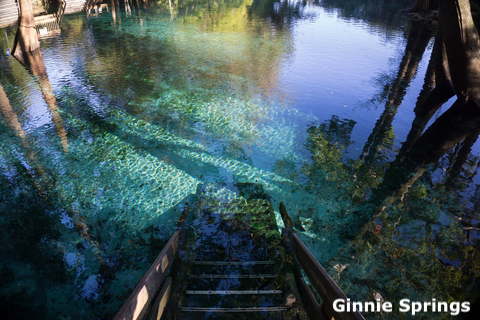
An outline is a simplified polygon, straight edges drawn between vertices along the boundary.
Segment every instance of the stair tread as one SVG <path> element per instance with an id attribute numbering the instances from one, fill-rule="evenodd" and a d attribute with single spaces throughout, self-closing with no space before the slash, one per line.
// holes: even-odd
<path id="1" fill-rule="evenodd" d="M 197 294 L 204 295 L 217 294 L 221 295 L 240 294 L 276 294 L 283 293 L 283 290 L 186 290 L 186 294 Z"/>
<path id="2" fill-rule="evenodd" d="M 231 308 L 209 307 L 205 308 L 199 307 L 183 307 L 182 306 L 181 311 L 188 312 L 222 312 L 256 312 L 261 311 L 259 312 L 278 311 L 284 311 L 288 309 L 285 307 L 259 307 L 237 308 Z"/>
<path id="3" fill-rule="evenodd" d="M 265 265 L 272 265 L 278 263 L 274 261 L 192 261 L 193 264 L 200 265 L 243 265 L 247 264 L 258 265 L 262 264 Z"/>
<path id="4" fill-rule="evenodd" d="M 210 278 L 214 279 L 244 278 L 251 279 L 255 279 L 260 278 L 258 279 L 269 278 L 275 278 L 279 275 L 275 274 L 190 274 L 189 276 L 193 278 L 204 278 L 208 279 Z"/>

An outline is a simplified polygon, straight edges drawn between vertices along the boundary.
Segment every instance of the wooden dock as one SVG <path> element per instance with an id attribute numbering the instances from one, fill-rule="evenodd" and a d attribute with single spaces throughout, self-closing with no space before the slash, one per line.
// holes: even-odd
<path id="1" fill-rule="evenodd" d="M 326 319 L 355 320 L 364 319 L 359 312 L 338 313 L 333 310 L 333 300 L 347 298 L 293 231 L 292 223 L 282 202 L 280 208 L 285 227 L 281 234 L 278 228 L 273 207 L 266 200 L 237 200 L 225 203 L 200 196 L 195 205 L 186 209 L 180 219 L 176 232 L 136 287 L 117 315 L 114 320 L 163 319 L 204 319 L 208 318 L 223 319 L 303 319 L 319 320 Z M 302 269 L 322 299 L 323 305 L 319 304 L 302 275 Z"/>

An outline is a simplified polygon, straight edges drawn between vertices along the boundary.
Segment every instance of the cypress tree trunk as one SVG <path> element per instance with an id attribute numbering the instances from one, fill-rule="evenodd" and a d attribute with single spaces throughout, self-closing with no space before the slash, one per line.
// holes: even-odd
<path id="1" fill-rule="evenodd" d="M 17 28 L 16 36 L 12 50 L 12 55 L 19 59 L 23 63 L 29 63 L 24 55 L 28 52 L 32 52 L 40 48 L 40 46 L 36 30 L 35 25 L 33 10 L 31 0 L 18 0 L 20 8 L 20 13 L 19 22 Z"/>
<path id="2" fill-rule="evenodd" d="M 455 92 L 458 98 L 465 103 L 470 100 L 475 101 L 477 105 L 480 105 L 480 41 L 478 32 L 474 24 L 472 17 L 469 0 L 440 0 L 440 18 L 442 31 L 444 36 L 443 39 L 448 60 L 448 64 L 451 78 Z"/>

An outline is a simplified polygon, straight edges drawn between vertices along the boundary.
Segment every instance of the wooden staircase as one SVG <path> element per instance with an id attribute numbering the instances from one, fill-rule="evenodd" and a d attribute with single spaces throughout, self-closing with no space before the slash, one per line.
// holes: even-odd
<path id="1" fill-rule="evenodd" d="M 139 282 L 116 316 L 113 320 L 161 320 L 231 319 L 326 320 L 365 320 L 358 311 L 338 312 L 333 309 L 333 302 L 337 299 L 348 300 L 345 295 L 293 231 L 293 224 L 282 202 L 280 203 L 280 213 L 285 226 L 280 236 L 273 207 L 263 199 L 220 201 L 206 195 L 201 190 L 197 190 L 197 201 L 193 209 L 187 206 L 179 220 L 177 229 L 170 240 Z M 318 302 L 304 278 L 303 273 L 307 276 L 323 303 Z"/>
<path id="2" fill-rule="evenodd" d="M 86 0 L 65 0 L 67 1 L 67 5 L 65 9 L 65 14 L 70 14 L 80 12 L 85 10 Z"/>
<path id="3" fill-rule="evenodd" d="M 203 199 L 198 202 L 193 214 L 193 221 L 188 231 L 187 238 L 183 252 L 185 262 L 177 275 L 167 312 L 166 319 L 192 319 L 203 318 L 210 313 L 221 314 L 223 319 L 240 319 L 248 315 L 248 319 L 307 319 L 287 257 L 277 225 L 273 208 L 264 200 L 236 200 L 225 204 L 214 200 Z"/>

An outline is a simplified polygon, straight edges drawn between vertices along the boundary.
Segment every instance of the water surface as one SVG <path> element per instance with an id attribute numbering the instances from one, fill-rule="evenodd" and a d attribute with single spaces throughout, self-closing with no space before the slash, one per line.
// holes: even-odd
<path id="1" fill-rule="evenodd" d="M 87 17 L 85 13 L 65 16 L 61 34 L 41 40 L 43 58 L 56 103 L 46 101 L 41 82 L 7 53 L 14 36 L 14 28 L 6 28 L 8 39 L 2 38 L 0 82 L 12 109 L 0 117 L 0 204 L 1 220 L 0 309 L 11 319 L 111 319 L 171 235 L 186 202 L 193 203 L 200 187 L 219 200 L 258 197 L 270 200 L 276 209 L 282 200 L 296 223 L 297 232 L 347 295 L 358 301 L 370 301 L 376 292 L 395 304 L 404 297 L 416 301 L 473 301 L 477 298 L 478 252 L 478 133 L 473 133 L 419 173 L 399 166 L 398 153 L 411 128 L 416 101 L 423 87 L 433 44 L 432 34 L 424 36 L 424 47 L 411 54 L 406 48 L 412 25 L 408 16 L 398 11 L 410 5 L 408 0 L 388 6 L 381 1 L 303 2 L 241 0 L 131 4 L 122 2 L 114 10 Z M 393 181 L 412 176 L 407 192 L 398 192 Z M 450 314 L 428 314 L 424 318 L 448 318 Z M 379 211 L 375 205 L 381 202 L 386 207 Z"/>

